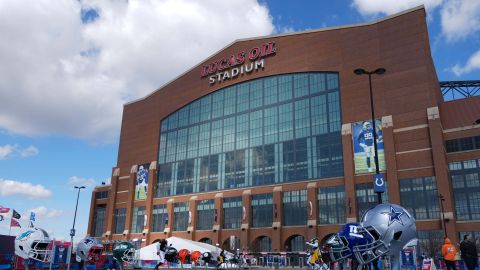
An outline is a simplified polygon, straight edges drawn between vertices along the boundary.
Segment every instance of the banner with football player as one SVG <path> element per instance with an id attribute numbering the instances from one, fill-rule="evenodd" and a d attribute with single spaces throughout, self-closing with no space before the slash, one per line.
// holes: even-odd
<path id="1" fill-rule="evenodd" d="M 374 173 L 376 170 L 374 158 L 375 154 L 373 133 L 374 129 L 370 120 L 353 123 L 352 126 L 352 132 L 354 156 L 355 174 Z M 381 119 L 375 119 L 375 127 L 377 138 L 377 145 L 379 168 L 380 171 L 385 171 L 385 162 L 383 138 Z"/>
<path id="2" fill-rule="evenodd" d="M 144 200 L 147 198 L 148 188 L 148 186 L 149 164 L 144 164 L 142 165 L 138 165 L 137 176 L 136 174 L 135 193 L 135 200 Z"/>

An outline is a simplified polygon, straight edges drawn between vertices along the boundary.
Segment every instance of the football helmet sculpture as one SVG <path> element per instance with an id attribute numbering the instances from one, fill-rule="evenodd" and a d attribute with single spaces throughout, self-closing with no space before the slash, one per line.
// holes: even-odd
<path id="1" fill-rule="evenodd" d="M 204 252 L 202 255 L 202 260 L 206 263 L 208 264 L 209 263 L 212 261 L 213 256 L 211 252 Z"/>
<path id="2" fill-rule="evenodd" d="M 47 232 L 43 229 L 34 227 L 30 227 L 25 231 L 15 238 L 15 254 L 25 260 L 29 259 L 38 260 L 36 261 L 46 262 L 50 261 L 52 253 L 51 246 L 51 241 L 49 236 Z"/>
<path id="3" fill-rule="evenodd" d="M 86 237 L 79 242 L 77 246 L 76 253 L 76 254 L 82 261 L 87 262 L 93 262 L 95 263 L 99 261 L 104 248 L 103 244 L 97 239 L 92 237 Z"/>
<path id="4" fill-rule="evenodd" d="M 329 251 L 330 259 L 335 262 L 343 260 L 350 257 L 354 257 L 353 251 L 353 247 L 359 245 L 364 245 L 372 242 L 373 238 L 369 234 L 363 233 L 360 223 L 347 223 L 342 227 L 338 233 L 333 235 L 328 239 L 326 243 L 329 247 Z"/>
<path id="5" fill-rule="evenodd" d="M 134 264 L 135 262 L 135 250 L 132 244 L 128 242 L 124 241 L 117 244 L 116 245 L 113 250 L 113 255 L 115 259 L 122 262 L 126 262 L 130 264 Z"/>
<path id="6" fill-rule="evenodd" d="M 409 242 L 416 238 L 416 227 L 414 218 L 404 207 L 394 204 L 385 203 L 377 205 L 366 212 L 361 219 L 361 223 L 364 234 L 368 234 L 372 237 L 372 241 L 366 244 L 354 246 L 353 251 L 360 264 L 367 264 L 379 258 L 380 256 L 387 255 L 393 256 L 397 259 L 392 260 L 395 265 L 401 250 L 408 245 Z"/>
<path id="7" fill-rule="evenodd" d="M 169 247 L 168 247 L 165 253 L 165 260 L 168 262 L 172 263 L 177 261 L 177 256 L 178 254 L 177 249 L 171 246 Z"/>

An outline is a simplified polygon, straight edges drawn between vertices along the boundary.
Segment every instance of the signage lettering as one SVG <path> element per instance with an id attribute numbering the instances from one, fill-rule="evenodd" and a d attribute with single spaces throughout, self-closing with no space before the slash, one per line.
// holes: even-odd
<path id="1" fill-rule="evenodd" d="M 269 42 L 252 48 L 248 51 L 243 51 L 226 57 L 202 66 L 201 71 L 201 78 L 209 76 L 209 82 L 212 86 L 216 82 L 220 82 L 238 77 L 265 68 L 265 57 L 276 54 L 276 49 L 275 42 Z M 249 63 L 245 63 L 248 58 Z"/>

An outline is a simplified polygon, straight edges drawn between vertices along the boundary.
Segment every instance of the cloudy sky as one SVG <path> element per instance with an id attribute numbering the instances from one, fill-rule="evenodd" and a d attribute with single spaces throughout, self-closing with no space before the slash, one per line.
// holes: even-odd
<path id="1" fill-rule="evenodd" d="M 426 6 L 431 48 L 439 80 L 480 80 L 480 0 L 342 0 L 336 1 L 300 0 L 282 1 L 228 0 L 188 0 L 154 1 L 100 0 L 96 1 L 58 0 L 1 0 L 0 5 L 0 128 L 0 205 L 13 208 L 23 215 L 21 222 L 24 226 L 31 210 L 37 213 L 37 224 L 57 238 L 67 238 L 72 225 L 76 194 L 73 185 L 84 185 L 88 188 L 81 192 L 76 227 L 81 238 L 86 232 L 92 187 L 110 179 L 111 168 L 115 165 L 123 104 L 146 95 L 237 39 L 367 22 L 422 4 Z M 0 234 L 9 234 L 9 219 L 0 222 Z M 11 234 L 18 234 L 18 230 L 14 228 Z"/>

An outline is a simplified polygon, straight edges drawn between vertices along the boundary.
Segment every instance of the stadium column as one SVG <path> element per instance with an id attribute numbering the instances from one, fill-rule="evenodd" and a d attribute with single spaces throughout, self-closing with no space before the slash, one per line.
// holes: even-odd
<path id="1" fill-rule="evenodd" d="M 89 214 L 89 223 L 87 229 L 87 236 L 92 236 L 92 232 L 94 232 L 93 225 L 94 213 L 97 206 L 96 205 L 96 198 L 95 200 L 96 191 L 94 188 L 91 194 L 91 204 Z"/>
<path id="2" fill-rule="evenodd" d="M 307 218 L 307 239 L 311 239 L 317 236 L 317 230 L 318 210 L 318 206 L 317 201 L 318 203 L 317 194 L 317 187 L 316 182 L 311 182 L 307 184 Z"/>
<path id="3" fill-rule="evenodd" d="M 138 165 L 133 165 L 131 168 L 129 176 L 129 181 L 127 186 L 129 191 L 130 195 L 127 200 L 126 215 L 125 224 L 125 228 L 123 234 L 123 238 L 125 239 L 129 239 L 130 234 L 131 230 L 132 219 L 132 215 L 134 203 L 135 189 L 136 176 L 138 168 Z"/>
<path id="4" fill-rule="evenodd" d="M 434 168 L 437 184 L 438 194 L 442 194 L 444 197 L 443 208 L 444 210 L 443 215 L 446 221 L 442 223 L 442 212 L 440 216 L 440 227 L 446 231 L 449 238 L 454 242 L 458 242 L 458 236 L 455 231 L 454 208 L 452 195 L 453 193 L 450 182 L 448 171 L 448 166 L 446 158 L 445 151 L 442 126 L 438 107 L 427 108 L 428 124 Z M 444 223 L 446 228 L 443 228 Z"/>
<path id="5" fill-rule="evenodd" d="M 189 217 L 187 231 L 188 235 L 186 236 L 191 240 L 195 240 L 195 233 L 196 217 L 197 201 L 198 197 L 196 196 L 192 196 L 191 198 L 190 196 L 189 211 Z"/>
<path id="6" fill-rule="evenodd" d="M 174 226 L 174 221 L 175 223 L 174 216 L 174 198 L 169 198 L 167 201 L 167 207 L 168 225 L 167 223 L 164 230 L 165 238 L 171 237 Z"/>
<path id="7" fill-rule="evenodd" d="M 212 228 L 213 233 L 212 244 L 213 245 L 217 244 L 217 243 L 221 245 L 220 240 L 221 233 L 221 229 L 223 226 L 223 193 L 216 193 L 214 199 L 214 206 L 216 210 L 216 219 L 214 220 L 214 224 Z"/>
<path id="8" fill-rule="evenodd" d="M 393 130 L 393 119 L 391 115 L 382 117 L 382 132 L 384 148 L 384 157 L 386 165 L 386 180 L 388 183 L 388 190 L 387 190 L 389 197 L 389 202 L 397 204 L 400 204 L 400 200 L 399 185 L 397 173 L 396 159 L 395 152 L 396 154 L 395 146 Z"/>
<path id="9" fill-rule="evenodd" d="M 282 244 L 282 235 L 281 233 L 282 229 L 283 211 L 282 188 L 282 186 L 276 186 L 273 190 L 273 205 L 274 211 L 272 227 L 272 250 L 277 250 L 281 251 L 284 250 Z"/>
<path id="10" fill-rule="evenodd" d="M 354 170 L 353 152 L 352 131 L 352 127 L 351 123 L 342 124 L 342 141 L 343 149 L 344 175 L 344 181 L 346 204 L 346 223 L 357 222 L 356 195 L 355 191 Z"/>
<path id="11" fill-rule="evenodd" d="M 240 242 L 241 247 L 234 247 L 237 249 L 243 250 L 244 247 L 248 247 L 250 242 L 249 241 L 249 226 L 251 223 L 251 212 L 250 214 L 251 208 L 251 190 L 244 190 L 242 194 L 242 221 L 241 225 Z"/>
<path id="12" fill-rule="evenodd" d="M 147 193 L 146 204 L 145 209 L 146 221 L 142 234 L 145 239 L 145 245 L 149 245 L 150 243 L 150 228 L 151 220 L 153 205 L 153 199 L 155 195 L 154 193 L 155 193 L 154 187 L 156 186 L 157 172 L 157 161 L 153 161 L 150 163 L 149 170 L 148 180 Z"/>
<path id="13" fill-rule="evenodd" d="M 113 168 L 112 171 L 111 184 L 110 195 L 109 193 L 110 198 L 107 203 L 106 218 L 107 225 L 106 226 L 104 236 L 105 240 L 112 240 L 112 236 L 114 221 L 113 223 L 114 217 L 114 212 L 116 203 L 116 199 L 118 183 L 120 174 L 120 168 Z"/>

